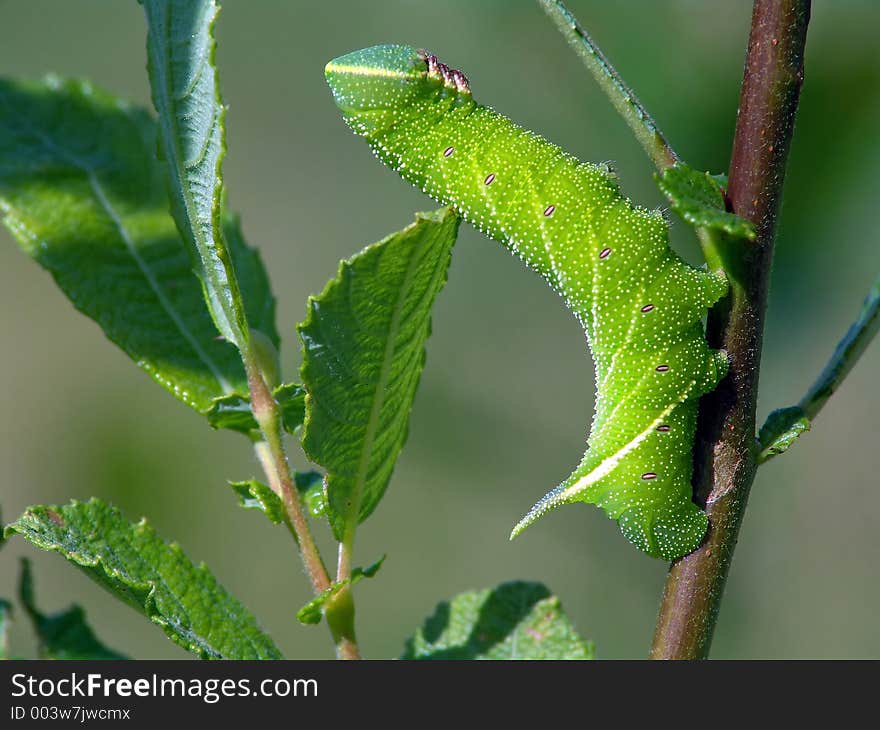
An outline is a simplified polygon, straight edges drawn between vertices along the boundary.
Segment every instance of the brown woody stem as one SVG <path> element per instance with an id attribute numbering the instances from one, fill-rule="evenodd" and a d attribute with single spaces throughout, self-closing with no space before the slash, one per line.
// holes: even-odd
<path id="1" fill-rule="evenodd" d="M 717 390 L 701 401 L 695 457 L 695 480 L 697 500 L 704 505 L 711 523 L 707 539 L 699 549 L 672 564 L 667 578 L 650 656 L 659 659 L 694 659 L 707 657 L 747 498 L 756 470 L 755 417 L 759 368 L 773 244 L 787 160 L 803 76 L 804 51 L 811 0 L 755 0 L 729 176 L 728 196 L 734 212 L 756 224 L 756 241 L 723 241 L 722 259 L 731 282 L 731 294 L 710 313 L 706 334 L 711 346 L 725 349 L 730 359 L 730 373 Z"/>

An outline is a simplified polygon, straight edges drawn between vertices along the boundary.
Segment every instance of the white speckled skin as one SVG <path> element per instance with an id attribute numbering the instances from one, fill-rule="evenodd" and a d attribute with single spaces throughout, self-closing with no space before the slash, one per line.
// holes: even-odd
<path id="1" fill-rule="evenodd" d="M 636 546 L 653 556 L 671 560 L 693 551 L 703 539 L 708 523 L 705 515 L 692 501 L 692 456 L 698 397 L 714 389 L 727 370 L 726 357 L 707 347 L 701 321 L 704 314 L 728 290 L 725 277 L 690 267 L 669 248 L 667 224 L 661 214 L 632 206 L 604 167 L 580 162 L 552 144 L 473 100 L 466 79 L 428 54 L 406 46 L 379 46 L 346 55 L 328 64 L 326 73 L 334 98 L 352 129 L 366 138 L 380 160 L 436 200 L 454 206 L 463 218 L 516 254 L 558 292 L 583 325 L 596 366 L 597 403 L 586 455 L 572 475 L 535 505 L 514 530 L 514 535 L 559 504 L 581 501 L 600 505 Z"/>

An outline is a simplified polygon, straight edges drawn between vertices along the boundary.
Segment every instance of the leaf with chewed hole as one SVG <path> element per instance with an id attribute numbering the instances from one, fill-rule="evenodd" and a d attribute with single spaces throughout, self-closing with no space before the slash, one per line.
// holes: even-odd
<path id="1" fill-rule="evenodd" d="M 749 221 L 726 210 L 722 184 L 726 178 L 695 170 L 681 162 L 655 175 L 658 186 L 663 194 L 668 198 L 674 210 L 686 221 L 694 227 L 716 229 L 735 237 L 753 240 L 755 236 L 754 224 Z"/>
<path id="2" fill-rule="evenodd" d="M 334 583 L 304 606 L 297 613 L 297 620 L 304 624 L 311 625 L 320 623 L 324 606 L 346 586 L 356 584 L 365 578 L 371 578 L 375 576 L 387 556 L 384 556 L 366 568 L 357 567 L 352 572 L 351 577 Z"/>
<path id="3" fill-rule="evenodd" d="M 200 413 L 208 415 L 225 398 L 247 398 L 248 389 L 241 358 L 233 346 L 218 339 L 185 246 L 168 211 L 168 198 L 160 164 L 155 160 L 156 128 L 148 113 L 82 82 L 51 78 L 41 83 L 23 83 L 0 80 L 0 213 L 22 250 L 48 271 L 76 308 L 99 324 L 106 335 L 167 390 Z M 273 299 L 259 254 L 244 243 L 237 219 L 228 214 L 225 225 L 226 237 L 248 303 L 248 319 L 277 344 Z"/>
<path id="4" fill-rule="evenodd" d="M 171 640 L 203 659 L 282 659 L 270 637 L 259 628 L 253 616 L 219 584 L 204 564 L 194 565 L 176 543 L 166 544 L 144 518 L 138 523 L 129 523 L 116 509 L 94 498 L 86 503 L 74 501 L 64 506 L 34 506 L 5 528 L 6 535 L 19 534 L 40 549 L 60 554 L 117 597 L 161 627 Z"/>
<path id="5" fill-rule="evenodd" d="M 357 524 L 367 518 L 383 496 L 407 434 L 409 416 L 425 357 L 425 344 L 430 332 L 430 315 L 435 298 L 444 285 L 460 219 L 447 208 L 431 213 L 419 213 L 414 224 L 367 248 L 340 264 L 338 276 L 328 283 L 321 295 L 309 299 L 307 320 L 298 327 L 304 354 L 301 376 L 307 393 L 302 445 L 310 459 L 326 469 L 327 512 L 336 537 L 343 542 L 349 538 Z"/>
<path id="6" fill-rule="evenodd" d="M 421 659 L 498 660 L 525 659 L 574 660 L 593 659 L 595 655 L 593 643 L 580 638 L 563 611 L 559 599 L 540 583 L 516 581 L 502 584 L 495 589 L 462 593 L 450 601 L 438 604 L 433 614 L 407 643 L 402 659 Z"/>
<path id="7" fill-rule="evenodd" d="M 60 612 L 48 615 L 41 612 L 36 605 L 34 593 L 34 585 L 30 562 L 26 559 L 22 559 L 19 592 L 20 599 L 33 625 L 39 644 L 38 650 L 41 658 L 46 659 L 73 660 L 119 660 L 129 658 L 109 648 L 100 642 L 87 622 L 83 609 L 77 605 L 72 605 Z"/>

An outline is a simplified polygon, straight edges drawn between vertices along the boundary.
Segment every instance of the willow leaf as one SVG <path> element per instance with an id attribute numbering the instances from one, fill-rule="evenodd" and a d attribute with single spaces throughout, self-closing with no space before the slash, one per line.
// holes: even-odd
<path id="1" fill-rule="evenodd" d="M 655 176 L 659 188 L 669 200 L 674 210 L 687 222 L 693 226 L 718 230 L 735 237 L 751 240 L 755 238 L 754 223 L 726 210 L 722 183 L 725 179 L 695 170 L 680 162 Z"/>
<path id="2" fill-rule="evenodd" d="M 187 3 L 168 0 L 140 0 L 145 10 L 148 26 L 148 66 L 153 101 L 159 116 L 160 155 L 167 164 L 172 213 L 180 233 L 190 249 L 209 310 L 220 333 L 243 351 L 247 349 L 248 325 L 232 262 L 220 223 L 220 217 L 224 195 L 221 168 L 225 152 L 224 107 L 222 103 L 214 60 L 215 47 L 214 26 L 220 6 L 213 0 L 193 0 Z"/>
<path id="3" fill-rule="evenodd" d="M 39 84 L 0 80 L 0 215 L 25 252 L 49 272 L 76 308 L 97 322 L 105 334 L 166 389 L 199 412 L 207 414 L 219 398 L 246 398 L 248 390 L 241 358 L 232 345 L 219 341 L 191 266 L 191 260 L 168 211 L 167 195 L 161 167 L 155 159 L 156 127 L 149 114 L 93 87 L 87 82 L 51 78 Z M 275 342 L 274 302 L 259 254 L 245 244 L 235 217 L 225 216 L 226 237 L 247 298 L 249 320 Z"/>
<path id="4" fill-rule="evenodd" d="M 319 518 L 325 515 L 327 511 L 327 505 L 324 490 L 324 476 L 315 470 L 306 472 L 295 472 L 294 477 L 295 485 L 302 501 L 311 517 Z"/>
<path id="5" fill-rule="evenodd" d="M 34 586 L 30 562 L 23 558 L 22 563 L 19 592 L 20 599 L 31 621 L 38 639 L 40 657 L 46 659 L 73 660 L 118 660 L 129 658 L 109 648 L 100 642 L 87 622 L 83 609 L 77 605 L 71 605 L 67 609 L 51 615 L 44 614 L 37 608 L 34 593 Z"/>
<path id="6" fill-rule="evenodd" d="M 269 520 L 275 524 L 284 524 L 292 530 L 289 518 L 281 498 L 267 485 L 254 479 L 229 483 L 238 498 L 240 506 L 246 509 L 253 509 L 264 513 Z M 301 500 L 311 517 L 320 518 L 326 513 L 326 505 L 323 492 L 323 478 L 320 473 L 313 471 L 294 473 L 294 481 Z"/>
<path id="7" fill-rule="evenodd" d="M 594 645 L 579 636 L 563 611 L 559 599 L 538 583 L 516 581 L 503 584 L 494 589 L 459 594 L 449 602 L 440 603 L 433 614 L 407 643 L 402 659 L 462 659 L 466 660 L 519 659 L 577 660 L 594 658 Z"/>
<path id="8" fill-rule="evenodd" d="M 176 543 L 166 544 L 143 518 L 139 523 L 130 523 L 114 508 L 95 498 L 86 503 L 74 502 L 64 506 L 33 506 L 5 529 L 6 534 L 19 534 L 40 549 L 59 553 L 118 598 L 137 610 L 163 629 L 172 641 L 204 659 L 280 659 L 281 655 L 269 636 L 259 628 L 253 616 L 219 584 L 204 564 L 195 566 Z"/>
<path id="9" fill-rule="evenodd" d="M 800 406 L 793 406 L 779 409 L 770 413 L 766 421 L 760 430 L 758 438 L 759 448 L 758 463 L 761 464 L 787 451 L 794 442 L 804 433 L 810 430 L 812 424 L 810 418 Z"/>
<path id="10" fill-rule="evenodd" d="M 301 376 L 307 392 L 303 445 L 309 457 L 326 469 L 327 512 L 336 537 L 341 540 L 373 511 L 384 493 L 407 434 L 408 420 L 425 356 L 424 345 L 430 333 L 430 310 L 444 283 L 460 219 L 447 208 L 428 214 L 418 214 L 415 223 L 341 263 L 337 278 L 331 280 L 320 295 L 309 300 L 308 318 L 298 327 L 305 351 Z"/>
<path id="11" fill-rule="evenodd" d="M 241 481 L 230 482 L 230 486 L 238 498 L 240 506 L 246 509 L 253 509 L 264 513 L 273 524 L 290 524 L 281 500 L 269 486 L 255 479 Z"/>

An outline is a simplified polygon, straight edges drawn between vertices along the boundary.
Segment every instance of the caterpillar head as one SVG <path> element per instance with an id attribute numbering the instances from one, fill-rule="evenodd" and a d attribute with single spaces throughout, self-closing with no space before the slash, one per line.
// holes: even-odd
<path id="1" fill-rule="evenodd" d="M 349 53 L 330 61 L 325 68 L 325 75 L 336 104 L 343 112 L 348 122 L 362 133 L 379 122 L 384 116 L 428 97 L 434 97 L 439 94 L 470 98 L 469 84 L 464 74 L 440 62 L 432 53 L 409 46 L 390 44 L 375 46 Z"/>
<path id="2" fill-rule="evenodd" d="M 345 112 L 356 113 L 387 108 L 407 101 L 424 82 L 427 76 L 427 65 L 424 53 L 412 47 L 400 45 L 380 45 L 352 52 L 332 60 L 325 66 L 325 75 L 337 105 Z"/>

